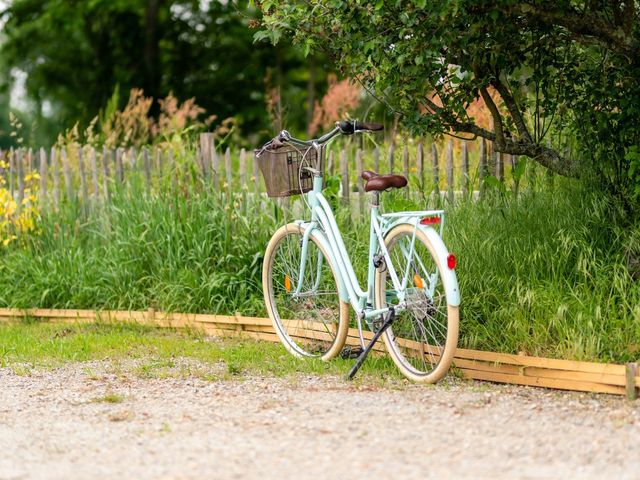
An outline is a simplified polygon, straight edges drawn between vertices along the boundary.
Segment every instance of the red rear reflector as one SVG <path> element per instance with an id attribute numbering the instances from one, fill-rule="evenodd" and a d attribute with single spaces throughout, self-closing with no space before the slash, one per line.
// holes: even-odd
<path id="1" fill-rule="evenodd" d="M 449 254 L 447 257 L 447 264 L 448 268 L 453 270 L 456 266 L 456 258 L 453 254 Z"/>
<path id="2" fill-rule="evenodd" d="M 441 220 L 439 216 L 432 216 L 430 217 L 425 217 L 420 220 L 420 224 L 423 225 L 429 225 L 440 224 Z"/>

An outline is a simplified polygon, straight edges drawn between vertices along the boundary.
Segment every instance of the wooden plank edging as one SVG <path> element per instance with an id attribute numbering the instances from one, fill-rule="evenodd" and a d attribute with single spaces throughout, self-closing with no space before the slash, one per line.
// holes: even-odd
<path id="1" fill-rule="evenodd" d="M 497 382 L 568 390 L 626 395 L 630 398 L 637 395 L 640 384 L 640 373 L 636 367 L 621 365 L 545 358 L 457 348 L 454 365 L 465 378 Z M 231 315 L 197 314 L 158 312 L 151 309 L 147 311 L 110 311 L 47 309 L 16 309 L 0 308 L 0 322 L 29 317 L 45 319 L 52 322 L 73 323 L 87 323 L 97 321 L 134 321 L 138 323 L 167 328 L 200 328 L 207 334 L 221 336 L 238 336 L 272 342 L 280 342 L 269 319 L 260 317 L 244 317 L 239 314 Z M 357 329 L 349 329 L 347 345 L 359 345 L 359 338 Z M 384 352 L 384 344 L 375 345 L 375 352 Z M 372 338 L 372 332 L 364 332 L 365 340 Z"/>

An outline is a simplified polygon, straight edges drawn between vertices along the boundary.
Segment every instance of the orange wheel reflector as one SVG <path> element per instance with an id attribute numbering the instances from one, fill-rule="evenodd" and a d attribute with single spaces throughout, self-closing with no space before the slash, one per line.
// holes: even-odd
<path id="1" fill-rule="evenodd" d="M 290 293 L 292 288 L 291 284 L 291 280 L 289 276 L 287 275 L 285 275 L 284 283 L 285 289 L 288 292 L 286 293 Z"/>
<path id="2" fill-rule="evenodd" d="M 419 289 L 423 289 L 424 287 L 424 283 L 421 277 L 417 274 L 415 274 L 413 278 L 413 282 L 415 287 Z"/>

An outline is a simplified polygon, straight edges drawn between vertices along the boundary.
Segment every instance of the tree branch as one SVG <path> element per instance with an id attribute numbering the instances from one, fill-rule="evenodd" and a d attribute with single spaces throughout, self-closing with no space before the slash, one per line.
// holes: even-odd
<path id="1" fill-rule="evenodd" d="M 480 127 L 472 123 L 468 122 L 451 122 L 449 123 L 445 123 L 445 125 L 455 132 L 464 133 L 468 133 L 494 142 L 496 137 L 494 133 Z"/>
<path id="2" fill-rule="evenodd" d="M 496 149 L 497 148 L 504 146 L 505 138 L 503 129 L 502 118 L 493 100 L 487 91 L 486 87 L 481 87 L 480 92 L 482 97 L 492 116 L 494 124 Z"/>
<path id="3" fill-rule="evenodd" d="M 635 2 L 631 1 L 625 10 L 625 19 L 627 24 L 622 29 L 612 24 L 600 14 L 565 10 L 556 10 L 549 8 L 537 10 L 531 3 L 513 5 L 503 10 L 508 14 L 516 14 L 525 17 L 533 17 L 547 24 L 559 26 L 576 35 L 576 41 L 586 37 L 589 42 L 589 37 L 596 39 L 601 46 L 622 54 L 633 62 L 640 54 L 640 42 L 630 34 L 635 16 L 633 13 Z M 628 14 L 630 9 L 632 15 Z"/>
<path id="4" fill-rule="evenodd" d="M 496 151 L 509 154 L 528 156 L 542 165 L 558 174 L 568 177 L 579 178 L 581 173 L 578 167 L 578 163 L 574 160 L 561 156 L 557 151 L 549 147 L 543 145 L 530 142 L 520 142 L 511 140 L 507 140 L 501 149 L 496 144 Z"/>
<path id="5" fill-rule="evenodd" d="M 516 103 L 515 99 L 507 87 L 497 77 L 492 83 L 493 86 L 502 98 L 514 122 L 521 138 L 532 143 L 532 138 L 520 111 L 520 110 Z"/>

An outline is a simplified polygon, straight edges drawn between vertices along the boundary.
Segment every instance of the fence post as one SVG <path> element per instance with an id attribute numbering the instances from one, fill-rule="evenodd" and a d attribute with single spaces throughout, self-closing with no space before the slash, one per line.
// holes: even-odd
<path id="1" fill-rule="evenodd" d="M 163 179 L 163 173 L 162 150 L 156 146 L 154 146 L 153 152 L 154 162 L 155 160 L 156 175 L 158 179 L 161 179 L 158 181 L 160 184 L 162 177 Z"/>
<path id="2" fill-rule="evenodd" d="M 105 145 L 103 148 L 102 157 L 103 179 L 103 195 L 107 202 L 109 202 L 111 197 L 110 198 L 109 184 L 108 186 L 110 173 L 109 170 L 109 165 L 111 158 L 111 152 Z"/>
<path id="3" fill-rule="evenodd" d="M 208 179 L 210 179 L 212 175 L 214 168 L 218 166 L 214 164 L 213 157 L 215 153 L 214 134 L 210 132 L 207 132 L 200 135 L 200 148 L 202 155 L 203 170 Z"/>
<path id="4" fill-rule="evenodd" d="M 253 172 L 252 183 L 254 186 L 256 195 L 260 193 L 261 191 L 261 176 L 258 161 L 255 155 L 255 154 L 252 155 L 253 161 Z"/>
<path id="5" fill-rule="evenodd" d="M 95 199 L 98 199 L 100 190 L 98 179 L 97 155 L 95 147 L 91 147 L 90 156 L 90 164 L 92 177 L 92 181 L 93 195 Z"/>
<path id="6" fill-rule="evenodd" d="M 334 153 L 333 149 L 332 148 L 329 152 L 327 164 L 327 170 L 330 176 L 334 175 L 335 168 Z"/>
<path id="7" fill-rule="evenodd" d="M 73 201 L 74 195 L 71 174 L 69 163 L 67 148 L 63 147 L 60 152 L 63 171 L 64 178 L 67 197 L 69 201 Z"/>
<path id="8" fill-rule="evenodd" d="M 483 137 L 481 140 L 480 147 L 479 170 L 479 194 L 481 198 L 484 194 L 485 188 L 484 180 L 486 175 L 486 166 L 487 158 L 486 145 L 486 141 Z"/>
<path id="9" fill-rule="evenodd" d="M 424 191 L 424 146 L 421 140 L 418 144 L 417 149 L 416 164 L 418 183 L 420 191 Z"/>
<path id="10" fill-rule="evenodd" d="M 395 152 L 395 145 L 391 144 L 389 148 L 388 158 L 389 172 L 387 172 L 391 174 L 394 172 Z"/>
<path id="11" fill-rule="evenodd" d="M 521 175 L 516 177 L 514 174 L 516 172 L 518 164 L 522 160 L 516 155 L 510 155 L 511 159 L 511 168 L 514 194 L 517 198 L 519 192 L 521 177 Z"/>
<path id="12" fill-rule="evenodd" d="M 212 136 L 209 148 L 211 153 L 211 162 L 213 182 L 213 186 L 215 190 L 219 189 L 220 175 L 220 161 Z"/>
<path id="13" fill-rule="evenodd" d="M 246 186 L 246 149 L 242 148 L 240 152 L 239 161 L 239 169 L 240 185 L 243 190 Z"/>
<path id="14" fill-rule="evenodd" d="M 230 149 L 231 148 L 227 147 L 225 153 L 225 171 L 226 177 L 227 189 L 230 193 L 232 190 L 232 184 L 233 180 L 232 171 L 232 162 Z"/>
<path id="15" fill-rule="evenodd" d="M 463 186 L 462 188 L 464 196 L 468 195 L 471 190 L 470 186 L 469 163 L 469 158 L 467 141 L 462 141 L 461 146 L 461 155 L 463 178 Z"/>
<path id="16" fill-rule="evenodd" d="M 207 132 L 205 133 L 201 133 L 199 139 L 199 145 L 197 157 L 198 161 L 200 164 L 200 169 L 202 173 L 204 179 L 209 180 L 209 171 L 211 164 L 210 160 L 211 152 L 211 145 L 210 138 L 208 138 L 214 134 Z"/>
<path id="17" fill-rule="evenodd" d="M 240 187 L 242 198 L 242 207 L 246 213 L 247 208 L 248 208 L 246 200 L 247 185 L 246 180 L 246 151 L 243 147 L 240 152 L 239 159 L 239 177 Z"/>
<path id="18" fill-rule="evenodd" d="M 438 154 L 437 147 L 434 142 L 431 147 L 432 163 L 432 173 L 434 184 L 434 192 L 437 197 L 440 193 L 439 184 L 439 173 Z"/>
<path id="19" fill-rule="evenodd" d="M 358 193 L 359 211 L 359 215 L 364 215 L 364 199 L 365 201 L 364 183 L 361 174 L 363 170 L 363 153 L 361 149 L 358 149 L 356 153 L 356 162 L 357 184 Z"/>
<path id="20" fill-rule="evenodd" d="M 40 204 L 43 208 L 46 202 L 47 190 L 47 156 L 46 152 L 44 148 L 40 148 L 39 153 L 40 163 L 39 168 L 40 166 L 40 186 L 39 190 L 40 200 Z"/>
<path id="21" fill-rule="evenodd" d="M 405 177 L 405 178 L 409 179 L 409 152 L 408 145 L 406 142 L 404 147 L 403 154 L 403 173 Z M 405 188 L 404 193 L 405 197 L 409 197 L 409 188 Z"/>
<path id="22" fill-rule="evenodd" d="M 148 148 L 144 147 L 142 151 L 143 161 L 143 165 L 147 190 L 149 193 L 151 190 L 151 180 L 152 182 L 151 173 L 151 163 Z"/>
<path id="23" fill-rule="evenodd" d="M 17 168 L 18 190 L 16 200 L 19 209 L 20 208 L 24 197 L 24 188 L 25 190 L 24 179 L 24 150 L 19 148 L 16 153 L 17 153 L 16 164 Z"/>
<path id="24" fill-rule="evenodd" d="M 57 211 L 59 207 L 60 199 L 60 171 L 58 163 L 58 152 L 56 148 L 52 146 L 51 151 L 51 168 L 53 179 L 53 197 L 54 209 Z"/>
<path id="25" fill-rule="evenodd" d="M 343 203 L 349 205 L 349 173 L 346 149 L 342 148 L 340 155 L 340 167 L 341 177 L 342 195 Z"/>
<path id="26" fill-rule="evenodd" d="M 79 167 L 81 183 L 81 187 L 83 204 L 83 208 L 87 209 L 88 205 L 88 187 L 86 177 L 85 167 L 84 162 L 84 152 L 83 147 L 79 147 L 77 151 Z"/>
<path id="27" fill-rule="evenodd" d="M 448 198 L 451 203 L 454 199 L 454 182 L 453 165 L 454 161 L 453 148 L 453 140 L 449 140 L 447 147 L 446 162 L 446 168 L 447 186 Z"/>
<path id="28" fill-rule="evenodd" d="M 123 151 L 121 147 L 120 147 L 116 149 L 116 159 L 115 157 L 116 165 L 116 176 L 119 183 L 122 184 L 124 181 L 124 174 L 123 155 Z"/>
<path id="29" fill-rule="evenodd" d="M 15 152 L 13 148 L 13 146 L 9 151 L 9 191 L 12 197 L 14 196 L 14 185 L 15 163 Z"/>
<path id="30" fill-rule="evenodd" d="M 496 178 L 498 178 L 498 164 L 497 153 L 495 150 L 495 146 L 493 142 L 489 146 L 489 173 Z"/>
<path id="31" fill-rule="evenodd" d="M 139 171 L 138 158 L 138 153 L 136 148 L 134 147 L 130 147 L 128 151 L 128 160 L 130 169 L 134 172 L 135 172 Z M 126 170 L 126 160 L 124 164 Z"/>
<path id="32" fill-rule="evenodd" d="M 170 148 L 168 152 L 169 158 L 169 163 L 171 175 L 172 183 L 172 188 L 174 193 L 177 192 L 178 186 L 178 174 L 173 149 Z"/>

